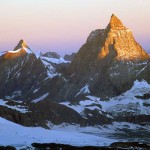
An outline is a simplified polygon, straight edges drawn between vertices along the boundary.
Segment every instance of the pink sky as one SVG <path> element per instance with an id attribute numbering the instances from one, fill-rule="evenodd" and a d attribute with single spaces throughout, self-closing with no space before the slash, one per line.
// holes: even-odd
<path id="1" fill-rule="evenodd" d="M 62 55 L 66 53 L 77 52 L 81 46 L 85 43 L 87 37 L 91 31 L 100 28 L 105 28 L 109 21 L 110 17 L 112 13 L 116 14 L 122 21 L 124 25 L 131 29 L 135 38 L 142 46 L 146 50 L 150 49 L 150 0 L 131 0 L 119 1 L 121 0 L 11 0 L 1 0 L 0 3 L 0 51 L 11 50 L 14 48 L 20 39 L 24 39 L 33 50 L 37 51 L 41 50 L 42 52 L 49 51 L 53 51 L 57 52 Z"/>

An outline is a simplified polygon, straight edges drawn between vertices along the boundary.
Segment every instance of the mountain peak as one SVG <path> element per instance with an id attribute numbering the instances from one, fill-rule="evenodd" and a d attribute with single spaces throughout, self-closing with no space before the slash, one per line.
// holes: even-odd
<path id="1" fill-rule="evenodd" d="M 19 49 L 19 51 L 22 50 L 26 51 L 26 53 L 31 54 L 29 53 L 34 53 L 30 48 L 26 42 L 22 39 L 21 39 L 18 44 L 14 49 L 15 50 L 12 50 L 17 52 Z"/>
<path id="2" fill-rule="evenodd" d="M 116 15 L 112 14 L 109 24 L 109 28 L 112 29 L 117 30 L 126 29 L 126 28 L 120 20 Z"/>
<path id="3" fill-rule="evenodd" d="M 24 48 L 29 49 L 31 50 L 27 44 L 23 39 L 21 39 L 18 44 L 14 49 L 15 52 L 16 50 Z"/>
<path id="4" fill-rule="evenodd" d="M 109 59 L 111 56 L 112 60 L 114 58 L 118 60 L 145 60 L 150 59 L 150 57 L 135 40 L 132 34 L 131 30 L 130 30 L 124 26 L 120 20 L 113 14 L 112 15 L 110 21 L 105 31 L 105 32 L 107 36 L 105 37 L 104 38 L 104 44 L 102 47 L 98 57 L 101 59 L 108 56 L 109 54 Z"/>

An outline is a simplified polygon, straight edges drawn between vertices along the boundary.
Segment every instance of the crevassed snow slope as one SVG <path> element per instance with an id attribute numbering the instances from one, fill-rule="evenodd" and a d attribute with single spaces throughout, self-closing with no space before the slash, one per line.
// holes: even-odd
<path id="1" fill-rule="evenodd" d="M 116 141 L 111 139 L 110 139 L 93 135 L 81 133 L 73 132 L 50 130 L 38 127 L 25 127 L 11 122 L 0 117 L 0 130 L 1 128 L 0 137 L 0 145 L 4 145 L 4 146 L 8 145 L 12 145 L 16 147 L 29 146 L 34 142 L 43 143 L 57 143 L 74 145 L 79 146 L 91 145 L 94 146 L 107 146 Z"/>
<path id="2" fill-rule="evenodd" d="M 85 108 L 88 109 L 92 110 L 97 109 L 99 112 L 103 112 L 110 113 L 114 116 L 125 114 L 127 113 L 125 112 L 130 112 L 137 115 L 141 114 L 150 115 L 150 98 L 145 100 L 135 97 L 138 96 L 142 96 L 145 94 L 150 93 L 150 84 L 143 80 L 144 81 L 135 81 L 133 87 L 129 90 L 122 94 L 122 95 L 114 97 L 109 100 L 106 101 L 102 100 L 101 99 L 94 96 L 86 96 L 88 99 L 80 101 L 78 105 L 73 105 L 69 102 L 65 102 L 59 103 L 73 109 L 78 112 L 78 113 L 83 114 Z"/>

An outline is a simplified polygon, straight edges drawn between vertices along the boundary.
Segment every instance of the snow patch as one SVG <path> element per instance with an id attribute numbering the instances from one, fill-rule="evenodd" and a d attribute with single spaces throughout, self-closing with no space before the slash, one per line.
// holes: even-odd
<path id="1" fill-rule="evenodd" d="M 137 76 L 142 72 L 149 66 L 147 65 L 139 71 L 136 75 Z"/>
<path id="2" fill-rule="evenodd" d="M 38 92 L 38 91 L 40 88 L 36 89 L 32 92 L 34 93 Z"/>
<path id="3" fill-rule="evenodd" d="M 83 100 L 78 103 L 80 104 L 74 105 L 73 105 L 69 102 L 65 102 L 59 103 L 66 106 L 74 110 L 83 116 L 84 114 L 84 110 L 87 109 L 91 110 L 95 110 L 95 109 L 100 111 L 101 114 L 101 106 L 99 104 L 99 100 L 101 99 L 94 96 L 87 96 L 86 97 L 90 99 L 88 100 Z"/>
<path id="4" fill-rule="evenodd" d="M 32 50 L 24 47 L 23 48 L 28 54 L 32 54 L 34 52 Z"/>
<path id="5" fill-rule="evenodd" d="M 81 94 L 91 93 L 90 92 L 88 84 L 87 84 L 82 88 L 81 89 L 75 96 L 76 97 Z"/>
<path id="6" fill-rule="evenodd" d="M 50 93 L 47 93 L 45 94 L 39 98 L 32 100 L 33 103 L 36 103 L 45 99 L 49 94 Z"/>
<path id="7" fill-rule="evenodd" d="M 74 110 L 80 114 L 82 114 L 83 113 L 85 108 L 83 106 L 79 105 L 73 105 L 69 102 L 63 102 L 59 104 L 64 105 Z"/>
<path id="8" fill-rule="evenodd" d="M 6 99 L 14 99 L 21 96 L 22 94 L 21 90 L 17 90 L 19 91 L 14 91 L 11 96 L 5 96 Z"/>

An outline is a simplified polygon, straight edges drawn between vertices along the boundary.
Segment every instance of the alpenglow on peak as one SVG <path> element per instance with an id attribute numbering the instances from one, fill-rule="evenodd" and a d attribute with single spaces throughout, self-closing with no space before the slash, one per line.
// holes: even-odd
<path id="1" fill-rule="evenodd" d="M 125 29 L 126 29 L 126 28 L 120 20 L 121 19 L 117 19 L 119 18 L 115 15 L 113 13 L 110 20 L 108 27 L 109 26 L 110 29 L 118 30 Z"/>
<path id="2" fill-rule="evenodd" d="M 14 51 L 15 51 L 22 48 L 26 48 L 31 50 L 27 44 L 23 39 L 21 39 L 18 44 L 14 49 Z"/>
<path id="3" fill-rule="evenodd" d="M 21 39 L 18 44 L 14 49 L 13 51 L 23 50 L 27 52 L 25 53 L 30 53 L 28 54 L 33 53 L 34 53 L 28 45 L 23 39 Z"/>
<path id="4" fill-rule="evenodd" d="M 150 58 L 150 57 L 139 44 L 134 38 L 132 33 L 131 30 L 130 30 L 124 26 L 122 22 L 113 14 L 112 15 L 110 21 L 106 29 L 104 35 L 106 36 L 102 36 L 103 40 L 103 42 L 100 50 L 98 56 L 99 59 L 102 59 L 108 57 L 110 60 L 110 58 L 114 58 L 117 60 L 149 60 Z"/>

